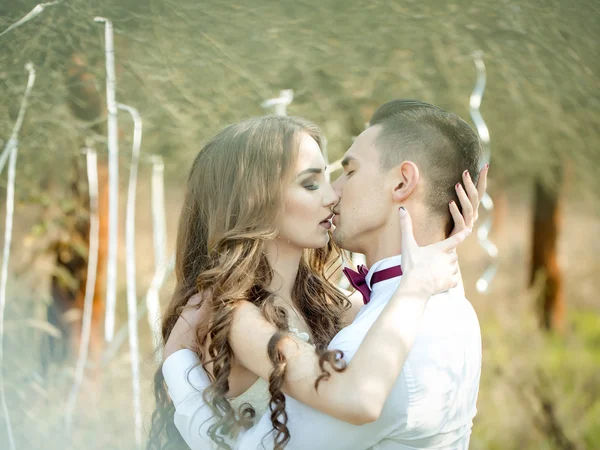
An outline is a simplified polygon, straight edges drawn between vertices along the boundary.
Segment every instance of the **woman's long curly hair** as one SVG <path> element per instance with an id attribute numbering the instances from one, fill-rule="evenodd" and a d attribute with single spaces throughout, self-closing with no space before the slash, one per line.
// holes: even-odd
<path id="1" fill-rule="evenodd" d="M 186 194 L 179 222 L 176 246 L 176 288 L 163 319 L 162 340 L 166 342 L 182 310 L 192 295 L 201 292 L 210 292 L 201 302 L 210 302 L 209 312 L 198 327 L 196 349 L 203 365 L 212 364 L 212 385 L 204 391 L 204 398 L 218 420 L 209 429 L 209 436 L 223 448 L 229 448 L 220 435 L 233 434 L 248 424 L 239 417 L 253 417 L 254 412 L 247 409 L 237 415 L 225 397 L 229 389 L 228 378 L 232 370 L 233 354 L 228 338 L 235 306 L 242 301 L 248 301 L 260 307 L 264 317 L 280 329 L 271 337 L 267 351 L 273 366 L 269 381 L 271 419 L 275 432 L 275 449 L 282 449 L 290 438 L 285 409 L 285 397 L 281 390 L 286 372 L 286 360 L 279 347 L 289 328 L 285 310 L 274 304 L 274 295 L 268 290 L 274 273 L 266 257 L 266 244 L 278 236 L 277 224 L 284 205 L 284 190 L 292 175 L 301 137 L 308 134 L 321 146 L 321 135 L 316 126 L 302 119 L 293 117 L 266 116 L 247 120 L 227 127 L 210 140 L 198 154 L 191 168 Z M 324 349 L 341 327 L 342 312 L 350 307 L 348 300 L 327 280 L 326 274 L 338 251 L 331 238 L 327 247 L 304 250 L 293 290 L 293 299 L 310 329 L 323 372 L 319 380 L 329 378 L 324 363 L 329 362 L 334 370 L 340 370 L 336 364 L 339 354 Z M 183 442 L 174 424 L 174 407 L 168 396 L 160 367 L 155 374 L 154 387 L 157 406 L 152 417 L 148 449 L 178 448 Z"/>

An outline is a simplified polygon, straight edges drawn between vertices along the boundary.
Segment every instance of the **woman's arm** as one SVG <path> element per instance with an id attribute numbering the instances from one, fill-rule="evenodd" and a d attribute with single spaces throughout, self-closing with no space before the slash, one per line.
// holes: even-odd
<path id="1" fill-rule="evenodd" d="M 388 435 L 390 427 L 402 419 L 395 414 L 384 414 L 380 420 L 361 426 L 356 426 L 336 419 L 295 400 L 290 397 L 286 397 L 286 412 L 288 416 L 288 428 L 292 437 L 284 448 L 291 450 L 329 450 L 333 448 L 345 449 L 370 448 Z M 192 450 L 217 449 L 216 445 L 208 435 L 208 429 L 213 424 L 215 419 L 211 410 L 204 402 L 202 395 L 203 390 L 211 385 L 208 376 L 199 364 L 198 355 L 187 349 L 175 353 L 164 362 L 163 371 L 167 384 L 176 388 L 170 392 L 175 406 L 174 422 L 183 439 Z M 270 450 L 274 448 L 275 436 L 269 411 L 256 424 L 247 430 L 241 432 L 234 438 L 224 435 L 220 435 L 233 449 L 244 450 Z"/>
<path id="2" fill-rule="evenodd" d="M 387 424 L 378 422 L 369 424 L 371 432 L 365 433 L 363 428 L 350 425 L 364 425 L 377 419 L 407 357 L 418 327 L 418 323 L 431 290 L 446 290 L 447 286 L 453 284 L 450 276 L 445 276 L 443 283 L 418 283 L 419 263 L 406 251 L 407 276 L 403 277 L 401 285 L 368 332 L 358 350 L 345 371 L 338 373 L 333 371 L 330 379 L 322 383 L 316 392 L 314 382 L 321 373 L 313 346 L 292 337 L 285 338 L 282 350 L 288 362 L 283 391 L 303 403 L 349 423 L 337 421 L 299 403 L 286 405 L 296 425 L 313 423 L 316 418 L 321 426 L 313 427 L 310 436 L 296 440 L 296 448 L 308 448 L 303 444 L 310 440 L 310 448 L 321 449 L 331 448 L 331 434 L 326 431 L 336 428 L 342 433 L 334 440 L 347 439 L 346 449 L 355 444 L 365 448 L 377 442 L 387 429 Z M 212 412 L 202 397 L 202 391 L 211 384 L 194 351 L 184 349 L 170 354 L 163 366 L 163 374 L 176 409 L 174 419 L 175 425 L 191 449 L 215 448 L 207 430 L 214 420 Z M 245 301 L 235 312 L 229 339 L 235 354 L 241 356 L 238 362 L 261 376 L 268 377 L 271 370 L 271 364 L 264 349 L 277 328 L 264 319 L 259 309 Z M 238 435 L 235 442 L 229 442 L 232 447 L 239 449 L 272 448 L 272 439 L 263 439 L 272 427 L 267 415 L 260 420 L 260 425 Z M 450 239 L 454 242 L 461 242 L 464 233 Z M 426 252 L 420 255 L 421 260 L 431 259 L 431 255 Z"/>
<path id="3" fill-rule="evenodd" d="M 453 250 L 470 233 L 468 229 L 442 242 L 422 248 L 414 241 L 408 213 L 404 212 L 401 222 L 403 227 L 403 269 L 405 273 L 397 290 L 369 331 L 347 368 L 339 373 L 330 368 L 331 377 L 319 385 L 319 390 L 315 389 L 315 381 L 322 372 L 313 346 L 291 335 L 283 338 L 280 348 L 287 361 L 286 372 L 282 389 L 288 395 L 324 413 L 353 424 L 362 424 L 376 420 L 402 368 L 414 339 L 422 312 L 429 297 L 434 294 L 455 285 L 456 255 Z M 236 309 L 230 329 L 229 340 L 237 362 L 267 381 L 272 370 L 272 364 L 267 354 L 268 342 L 278 329 L 264 318 L 258 307 L 248 302 L 241 302 Z"/>
<path id="4" fill-rule="evenodd" d="M 335 373 L 330 367 L 331 377 L 315 388 L 315 381 L 321 373 L 318 358 L 313 347 L 290 335 L 282 340 L 281 350 L 286 359 L 286 373 L 282 390 L 292 397 L 320 411 L 344 421 L 359 425 L 376 420 L 405 362 L 417 332 L 419 320 L 430 296 L 455 286 L 456 263 L 457 257 L 453 251 L 471 232 L 467 229 L 442 242 L 426 247 L 419 248 L 412 235 L 409 214 L 405 212 L 401 220 L 403 227 L 403 269 L 405 273 L 397 290 L 369 331 L 353 358 L 344 371 Z M 245 301 L 236 310 L 230 332 L 229 340 L 238 362 L 264 379 L 268 379 L 272 366 L 266 351 L 269 340 L 278 329 L 263 317 L 259 308 Z"/>

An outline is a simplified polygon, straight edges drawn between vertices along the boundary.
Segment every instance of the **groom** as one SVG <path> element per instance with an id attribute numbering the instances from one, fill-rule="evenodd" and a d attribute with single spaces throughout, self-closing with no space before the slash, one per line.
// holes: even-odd
<path id="1" fill-rule="evenodd" d="M 353 357 L 364 337 L 398 287 L 400 275 L 380 281 L 377 273 L 400 266 L 402 241 L 397 210 L 401 205 L 410 211 L 416 241 L 422 246 L 443 240 L 449 235 L 454 222 L 447 204 L 461 198 L 474 198 L 478 193 L 470 183 L 470 192 L 465 192 L 461 182 L 470 174 L 477 175 L 482 154 L 480 141 L 474 131 L 457 116 L 425 103 L 405 100 L 394 100 L 379 107 L 371 119 L 369 128 L 359 135 L 341 163 L 345 171 L 332 186 L 341 199 L 334 209 L 334 238 L 342 248 L 365 255 L 369 269 L 364 281 L 352 276 L 353 285 L 360 289 L 368 303 L 361 309 L 353 323 L 339 332 L 328 348 L 342 350 L 347 361 Z M 377 420 L 361 426 L 352 425 L 326 415 L 290 398 L 285 399 L 291 438 L 285 449 L 307 450 L 354 449 L 408 450 L 419 449 L 467 449 L 476 405 L 481 367 L 481 337 L 477 318 L 461 287 L 455 288 L 442 295 L 431 297 L 421 320 L 419 333 L 401 373 Z M 268 412 L 258 423 L 244 434 L 242 449 L 272 448 L 273 440 L 265 437 L 273 429 Z M 461 217 L 455 202 L 450 209 L 455 217 Z M 465 218 L 477 212 L 462 210 Z M 190 372 L 197 387 L 198 379 Z"/>

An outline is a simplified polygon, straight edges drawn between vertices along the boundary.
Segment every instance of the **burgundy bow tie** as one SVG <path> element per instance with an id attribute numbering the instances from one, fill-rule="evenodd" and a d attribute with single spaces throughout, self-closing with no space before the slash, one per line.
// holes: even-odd
<path id="1" fill-rule="evenodd" d="M 355 271 L 349 268 L 344 268 L 343 272 L 348 279 L 351 285 L 362 294 L 364 303 L 367 304 L 370 300 L 371 290 L 367 284 L 366 279 L 368 272 L 367 266 L 361 265 L 357 266 L 358 272 Z M 373 273 L 371 280 L 371 286 L 381 281 L 397 277 L 402 275 L 402 270 L 400 265 L 398 265 Z"/>

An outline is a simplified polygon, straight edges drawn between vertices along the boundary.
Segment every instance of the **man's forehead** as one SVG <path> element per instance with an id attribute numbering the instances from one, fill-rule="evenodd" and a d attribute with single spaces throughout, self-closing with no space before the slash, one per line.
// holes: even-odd
<path id="1" fill-rule="evenodd" d="M 370 127 L 365 130 L 354 140 L 353 144 L 343 157 L 346 157 L 355 159 L 359 161 L 365 159 L 372 159 L 376 152 L 375 143 L 380 131 L 381 127 L 380 125 L 376 125 Z"/>

